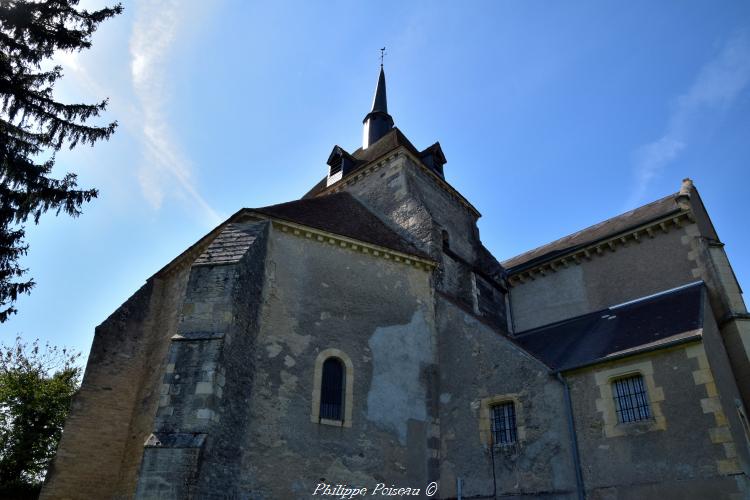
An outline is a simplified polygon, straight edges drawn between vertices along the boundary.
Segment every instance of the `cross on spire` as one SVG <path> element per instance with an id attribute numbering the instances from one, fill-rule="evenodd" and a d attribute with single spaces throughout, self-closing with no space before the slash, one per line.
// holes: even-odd
<path id="1" fill-rule="evenodd" d="M 380 57 L 381 61 L 381 67 L 383 66 L 384 56 L 388 53 L 386 52 L 386 48 L 384 45 L 384 47 L 380 49 L 381 53 Z"/>

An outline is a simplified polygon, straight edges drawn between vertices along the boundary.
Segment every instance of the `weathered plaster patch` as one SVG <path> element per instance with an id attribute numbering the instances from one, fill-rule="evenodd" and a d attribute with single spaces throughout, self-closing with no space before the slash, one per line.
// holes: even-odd
<path id="1" fill-rule="evenodd" d="M 274 358 L 279 355 L 282 349 L 283 348 L 279 345 L 275 343 L 273 343 L 265 346 L 268 353 L 268 357 L 273 358 Z"/>
<path id="2" fill-rule="evenodd" d="M 290 350 L 293 356 L 300 356 L 307 348 L 311 341 L 312 337 L 311 335 L 301 335 L 289 332 L 281 339 Z"/>
<path id="3" fill-rule="evenodd" d="M 427 389 L 420 376 L 421 368 L 433 360 L 433 346 L 430 329 L 421 311 L 416 311 L 409 324 L 378 327 L 368 341 L 373 355 L 373 373 L 371 385 L 367 398 L 367 418 L 377 425 L 396 433 L 402 446 L 406 444 L 407 434 L 407 424 L 409 419 L 427 421 L 426 398 Z"/>
<path id="4" fill-rule="evenodd" d="M 377 483 L 373 478 L 365 473 L 348 468 L 342 461 L 341 458 L 336 458 L 328 467 L 325 471 L 325 479 L 331 482 L 342 483 L 353 485 L 360 487 L 372 484 L 373 485 Z"/>
<path id="5" fill-rule="evenodd" d="M 288 393 L 292 393 L 296 387 L 297 381 L 298 381 L 298 377 L 286 371 L 281 371 L 281 377 L 282 383 L 281 390 Z"/>

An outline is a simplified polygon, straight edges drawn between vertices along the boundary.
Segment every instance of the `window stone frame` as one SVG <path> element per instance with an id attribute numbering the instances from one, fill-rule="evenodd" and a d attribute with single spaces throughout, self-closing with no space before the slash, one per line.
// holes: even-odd
<path id="1" fill-rule="evenodd" d="M 354 373 L 353 364 L 349 356 L 341 350 L 336 348 L 329 348 L 320 352 L 315 360 L 313 376 L 312 404 L 311 411 L 311 422 L 318 424 L 349 428 L 352 426 L 353 398 L 353 389 Z M 345 371 L 344 378 L 344 416 L 343 421 L 320 418 L 320 405 L 323 365 L 328 358 L 337 358 L 343 363 Z"/>
<path id="2" fill-rule="evenodd" d="M 623 363 L 606 369 L 599 369 L 595 371 L 594 376 L 595 382 L 599 389 L 600 397 L 595 401 L 596 409 L 601 414 L 604 422 L 603 431 L 605 437 L 609 438 L 629 435 L 635 432 L 639 433 L 644 432 L 666 430 L 667 426 L 665 417 L 662 411 L 661 404 L 665 399 L 662 387 L 656 385 L 653 374 L 654 370 L 652 360 L 642 360 Z M 641 376 L 646 389 L 651 413 L 651 418 L 634 422 L 621 423 L 618 419 L 614 400 L 613 385 L 616 380 L 637 375 Z"/>
<path id="3" fill-rule="evenodd" d="M 522 400 L 518 393 L 509 393 L 490 396 L 480 400 L 479 409 L 479 432 L 480 442 L 486 447 L 505 448 L 517 446 L 521 446 L 526 439 L 526 428 Z M 507 403 L 511 401 L 514 405 L 516 424 L 516 442 L 507 444 L 497 443 L 493 443 L 492 426 L 492 408 L 503 403 Z"/>

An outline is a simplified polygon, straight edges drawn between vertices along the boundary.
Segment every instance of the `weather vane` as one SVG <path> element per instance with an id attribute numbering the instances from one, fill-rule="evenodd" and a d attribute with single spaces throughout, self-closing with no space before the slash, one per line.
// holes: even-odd
<path id="1" fill-rule="evenodd" d="M 386 47 L 384 47 L 380 49 L 381 53 L 380 57 L 381 59 L 381 68 L 383 65 L 384 56 L 388 53 L 384 52 L 386 51 Z"/>

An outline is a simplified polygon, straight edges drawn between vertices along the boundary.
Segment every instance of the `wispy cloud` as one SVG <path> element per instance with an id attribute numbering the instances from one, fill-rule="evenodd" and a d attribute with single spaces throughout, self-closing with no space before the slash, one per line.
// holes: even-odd
<path id="1" fill-rule="evenodd" d="M 171 51 L 180 34 L 180 28 L 189 9 L 186 3 L 175 0 L 156 2 L 141 0 L 135 3 L 136 14 L 130 41 L 132 85 L 140 106 L 141 122 L 141 134 L 144 141 L 144 162 L 138 170 L 138 178 L 144 197 L 155 208 L 159 208 L 168 193 L 183 195 L 196 204 L 213 224 L 222 219 L 199 192 L 192 175 L 192 165 L 183 154 L 179 145 L 172 135 L 167 108 L 170 98 L 170 89 L 166 71 Z"/>
<path id="2" fill-rule="evenodd" d="M 743 32 L 732 37 L 725 43 L 715 57 L 701 68 L 692 84 L 685 93 L 677 98 L 663 135 L 659 138 L 638 148 L 635 153 L 635 165 L 636 187 L 628 203 L 630 207 L 642 201 L 651 182 L 665 166 L 676 159 L 687 146 L 690 138 L 705 112 L 727 109 L 750 84 L 750 40 L 747 33 Z"/>

